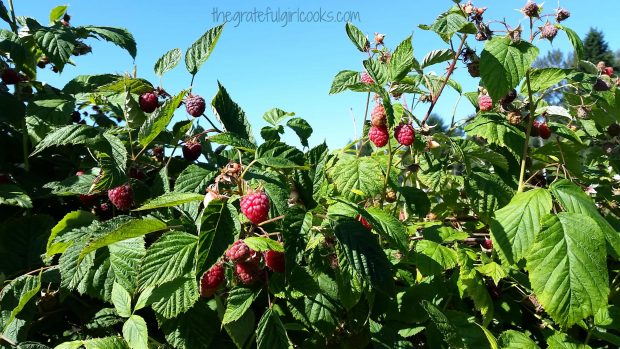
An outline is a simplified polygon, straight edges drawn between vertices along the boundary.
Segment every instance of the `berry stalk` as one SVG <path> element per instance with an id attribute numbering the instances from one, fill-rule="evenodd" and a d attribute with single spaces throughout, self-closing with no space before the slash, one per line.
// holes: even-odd
<path id="1" fill-rule="evenodd" d="M 526 74 L 526 84 L 528 92 L 530 115 L 529 120 L 527 125 L 526 134 L 522 156 L 521 163 L 519 179 L 518 192 L 523 192 L 524 186 L 524 180 L 526 161 L 528 151 L 529 147 L 529 140 L 531 135 L 532 127 L 535 117 L 535 103 L 534 103 L 530 80 L 530 74 L 529 70 Z"/>

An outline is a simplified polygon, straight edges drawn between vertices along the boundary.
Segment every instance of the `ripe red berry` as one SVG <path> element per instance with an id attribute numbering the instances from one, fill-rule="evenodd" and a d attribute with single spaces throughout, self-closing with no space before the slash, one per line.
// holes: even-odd
<path id="1" fill-rule="evenodd" d="M 18 73 L 13 69 L 8 68 L 10 69 L 6 69 L 2 72 L 1 77 L 2 81 L 7 85 L 12 85 L 16 84 L 20 81 L 20 77 Z"/>
<path id="2" fill-rule="evenodd" d="M 370 75 L 366 72 L 365 71 L 361 73 L 361 77 L 360 78 L 361 82 L 365 84 L 370 84 L 374 83 L 374 81 Z"/>
<path id="3" fill-rule="evenodd" d="M 243 240 L 236 240 L 233 244 L 225 253 L 225 255 L 229 260 L 234 262 L 239 261 L 245 261 L 250 254 L 250 250 Z"/>
<path id="4" fill-rule="evenodd" d="M 275 272 L 283 273 L 285 270 L 285 255 L 283 252 L 279 252 L 271 250 L 263 252 L 264 259 L 265 261 L 265 265 L 270 269 Z"/>
<path id="5" fill-rule="evenodd" d="M 218 264 L 213 265 L 209 270 L 202 275 L 200 286 L 200 293 L 202 297 L 210 297 L 214 295 L 218 288 L 223 282 L 225 279 L 225 271 L 224 266 L 220 263 L 216 263 Z"/>
<path id="6" fill-rule="evenodd" d="M 491 239 L 485 237 L 485 239 L 482 245 L 485 249 L 490 250 L 493 248 L 493 243 Z"/>
<path id="7" fill-rule="evenodd" d="M 125 184 L 115 188 L 108 190 L 108 198 L 117 209 L 122 210 L 128 210 L 134 205 L 133 190 L 129 184 Z"/>
<path id="8" fill-rule="evenodd" d="M 611 75 L 612 77 L 614 72 L 613 67 L 606 67 L 602 70 L 602 74 L 606 75 L 611 77 Z"/>
<path id="9" fill-rule="evenodd" d="M 386 112 L 384 107 L 381 103 L 377 103 L 373 108 L 372 112 L 371 113 L 371 125 L 377 127 L 385 126 L 387 122 L 387 117 Z"/>
<path id="10" fill-rule="evenodd" d="M 158 106 L 158 98 L 156 94 L 151 92 L 146 92 L 139 96 L 139 103 L 141 110 L 147 113 L 152 113 Z"/>
<path id="11" fill-rule="evenodd" d="M 187 113 L 194 117 L 199 117 L 204 113 L 206 106 L 205 100 L 201 97 L 197 95 L 190 95 L 185 99 L 185 104 Z"/>
<path id="12" fill-rule="evenodd" d="M 235 274 L 240 282 L 244 284 L 249 285 L 254 283 L 261 279 L 262 273 L 260 269 L 256 264 L 247 262 L 240 262 L 235 265 Z"/>
<path id="13" fill-rule="evenodd" d="M 372 126 L 369 131 L 368 134 L 369 139 L 374 143 L 376 147 L 382 147 L 386 145 L 389 139 L 389 133 L 387 129 L 387 127 L 383 126 Z"/>
<path id="14" fill-rule="evenodd" d="M 410 124 L 404 124 L 402 123 L 396 127 L 394 131 L 394 136 L 398 143 L 404 146 L 409 146 L 414 143 L 415 137 L 415 132 L 413 126 Z"/>
<path id="15" fill-rule="evenodd" d="M 479 109 L 484 112 L 485 111 L 490 111 L 493 107 L 493 102 L 490 96 L 486 95 L 481 95 L 478 100 L 479 105 Z"/>
<path id="16" fill-rule="evenodd" d="M 189 141 L 191 142 L 187 142 L 183 145 L 182 150 L 184 158 L 188 161 L 193 161 L 197 160 L 200 156 L 202 152 L 202 146 L 199 142 Z"/>
<path id="17" fill-rule="evenodd" d="M 260 191 L 256 192 L 250 193 L 242 197 L 240 204 L 242 213 L 247 217 L 249 221 L 255 224 L 259 224 L 268 219 L 269 213 L 270 202 L 268 196 L 264 192 Z"/>
<path id="18" fill-rule="evenodd" d="M 372 229 L 372 225 L 361 215 L 357 214 L 359 215 L 356 218 L 366 229 L 370 230 Z"/>
<path id="19" fill-rule="evenodd" d="M 550 138 L 551 134 L 551 131 L 546 123 L 543 123 L 538 126 L 538 133 L 540 138 L 546 139 Z"/>

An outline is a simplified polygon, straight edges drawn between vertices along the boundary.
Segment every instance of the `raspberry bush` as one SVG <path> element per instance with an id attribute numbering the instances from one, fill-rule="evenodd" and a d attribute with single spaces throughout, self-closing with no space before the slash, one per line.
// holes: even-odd
<path id="1" fill-rule="evenodd" d="M 412 36 L 395 43 L 391 36 L 346 24 L 346 32 L 361 63 L 336 75 L 329 93 L 359 93 L 364 114 L 363 134 L 342 149 L 330 150 L 324 143 L 310 147 L 311 123 L 277 107 L 264 112 L 265 126 L 257 132 L 221 83 L 214 87 L 212 100 L 191 94 L 195 78 L 220 39 L 226 40 L 224 24 L 210 29 L 185 50 L 172 48 L 153 64 L 158 77 L 184 62 L 189 78 L 185 89 L 175 92 L 131 74 L 78 75 L 64 86 L 47 86 L 36 78 L 42 68 L 61 73 L 73 56 L 93 54 L 88 41 L 98 37 L 136 56 L 135 38 L 123 28 L 78 25 L 62 5 L 51 10 L 49 26 L 14 12 L 13 1 L 0 2 L 0 139 L 3 151 L 0 160 L 0 347 L 5 348 L 548 348 L 615 348 L 620 344 L 620 211 L 617 200 L 620 177 L 620 96 L 617 76 L 609 62 L 583 62 L 583 46 L 577 34 L 566 26 L 571 12 L 534 3 L 515 3 L 516 18 L 488 19 L 483 4 L 459 2 L 419 28 L 436 33 L 446 47 L 426 53 L 414 52 Z M 578 66 L 569 68 L 532 68 L 541 46 L 566 38 L 573 44 Z M 438 103 L 454 103 L 442 94 L 452 88 L 476 113 L 440 131 L 429 119 Z M 561 88 L 562 105 L 549 105 L 544 96 Z M 281 141 L 284 132 L 298 136 L 301 148 Z M 457 68 L 471 81 L 455 81 Z"/>

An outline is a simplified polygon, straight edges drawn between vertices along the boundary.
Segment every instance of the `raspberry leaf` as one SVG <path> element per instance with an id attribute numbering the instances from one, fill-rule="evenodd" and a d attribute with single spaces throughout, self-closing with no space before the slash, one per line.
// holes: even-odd
<path id="1" fill-rule="evenodd" d="M 148 286 L 156 286 L 175 279 L 191 272 L 193 265 L 193 258 L 196 252 L 198 241 L 197 236 L 182 232 L 172 232 L 164 235 L 159 240 L 149 247 L 145 256 L 141 262 L 140 271 L 138 275 L 138 283 L 142 289 Z"/>
<path id="2" fill-rule="evenodd" d="M 216 143 L 222 145 L 228 145 L 241 150 L 249 152 L 254 152 L 256 149 L 256 145 L 245 138 L 234 133 L 230 132 L 225 132 L 223 133 L 219 133 L 213 136 L 210 136 L 209 139 L 211 142 Z"/>
<path id="3" fill-rule="evenodd" d="M 119 316 L 127 318 L 131 316 L 132 311 L 131 296 L 128 291 L 124 289 L 121 285 L 115 282 L 112 289 L 111 300 Z"/>
<path id="4" fill-rule="evenodd" d="M 277 313 L 270 307 L 263 315 L 260 320 L 257 327 L 256 334 L 257 349 L 286 349 L 290 347 L 286 330 Z"/>
<path id="5" fill-rule="evenodd" d="M 330 89 L 329 94 L 334 94 L 342 92 L 348 89 L 352 86 L 360 83 L 360 73 L 357 71 L 345 70 L 339 72 L 334 78 Z"/>
<path id="6" fill-rule="evenodd" d="M 431 320 L 443 337 L 446 343 L 455 348 L 483 348 L 488 349 L 492 348 L 486 335 L 481 326 L 474 322 L 475 318 L 469 316 L 468 314 L 452 310 L 447 310 L 443 311 L 427 300 L 423 300 L 421 304 L 428 314 Z"/>
<path id="7" fill-rule="evenodd" d="M 232 206 L 221 200 L 212 200 L 204 210 L 202 214 L 199 237 L 198 247 L 196 260 L 197 266 L 197 275 L 200 275 L 214 264 L 224 252 L 229 245 L 233 243 L 234 237 L 238 236 L 241 227 L 237 215 L 237 210 Z"/>
<path id="8" fill-rule="evenodd" d="M 421 68 L 425 68 L 436 64 L 448 61 L 454 58 L 455 52 L 450 49 L 444 49 L 440 50 L 434 50 L 429 52 L 423 59 L 421 64 Z"/>
<path id="9" fill-rule="evenodd" d="M 358 158 L 354 156 L 342 156 L 331 170 L 330 174 L 339 193 L 349 200 L 355 201 L 360 198 L 359 192 L 363 193 L 363 197 L 371 197 L 381 192 L 384 178 L 382 174 L 383 172 L 381 166 L 376 158 L 370 157 L 364 157 Z"/>
<path id="10" fill-rule="evenodd" d="M 410 72 L 413 67 L 413 59 L 414 61 L 412 42 L 411 43 L 412 37 L 410 36 L 401 42 L 396 48 L 390 60 L 388 65 L 390 74 L 391 81 L 399 81 L 403 79 Z"/>
<path id="11" fill-rule="evenodd" d="M 155 62 L 154 71 L 157 76 L 161 77 L 167 72 L 175 68 L 179 64 L 181 57 L 181 51 L 178 47 L 167 52 Z"/>
<path id="12" fill-rule="evenodd" d="M 508 330 L 503 332 L 498 339 L 498 343 L 500 348 L 511 348 L 534 349 L 541 349 L 527 334 L 513 330 Z"/>
<path id="13" fill-rule="evenodd" d="M 137 52 L 136 43 L 134 38 L 132 34 L 123 28 L 110 27 L 90 26 L 80 27 L 80 29 L 84 29 L 99 38 L 112 43 L 124 49 L 135 59 Z"/>
<path id="14" fill-rule="evenodd" d="M 171 319 L 164 319 L 161 323 L 161 328 L 168 342 L 175 348 L 208 348 L 216 334 L 218 327 L 212 325 L 218 322 L 217 314 L 209 308 L 206 302 L 197 302 L 194 306 L 185 313 Z"/>
<path id="15" fill-rule="evenodd" d="M 215 175 L 215 172 L 203 168 L 195 164 L 191 164 L 182 171 L 177 178 L 174 188 L 176 192 L 185 192 L 204 193 L 209 183 Z"/>
<path id="16" fill-rule="evenodd" d="M 276 168 L 298 168 L 304 166 L 304 154 L 296 148 L 277 141 L 269 141 L 260 145 L 256 151 L 256 161 L 265 166 Z"/>
<path id="17" fill-rule="evenodd" d="M 252 128 L 247 119 L 245 113 L 231 98 L 222 84 L 218 82 L 218 91 L 211 103 L 215 111 L 217 118 L 223 126 L 225 131 L 234 133 L 254 144 L 256 143 L 252 133 Z"/>
<path id="18" fill-rule="evenodd" d="M 237 287 L 230 291 L 227 300 L 226 310 L 222 320 L 222 325 L 229 324 L 241 318 L 250 307 L 254 301 L 259 296 L 261 289 L 259 288 Z"/>
<path id="19" fill-rule="evenodd" d="M 3 333 L 5 333 L 9 327 L 31 299 L 37 295 L 41 287 L 41 276 L 25 275 L 14 280 L 9 284 L 3 288 L 2 292 L 0 292 L 0 305 L 2 320 L 0 323 Z"/>
<path id="20" fill-rule="evenodd" d="M 169 192 L 164 194 L 149 201 L 140 207 L 134 210 L 135 211 L 149 210 L 161 208 L 178 206 L 186 203 L 198 201 L 202 201 L 204 199 L 204 195 L 200 194 L 189 193 L 175 192 Z"/>
<path id="21" fill-rule="evenodd" d="M 531 285 L 540 303 L 555 322 L 564 328 L 568 327 L 595 313 L 607 305 L 607 298 L 610 292 L 606 261 L 605 240 L 600 228 L 594 219 L 582 214 L 562 212 L 555 215 L 547 215 L 542 218 L 542 228 L 537 235 L 530 252 L 526 257 Z M 587 235 L 582 233 L 587 230 Z"/>
<path id="22" fill-rule="evenodd" d="M 370 47 L 370 43 L 367 37 L 361 30 L 351 23 L 347 21 L 345 28 L 347 34 L 349 38 L 360 52 L 367 52 Z"/>
<path id="23" fill-rule="evenodd" d="M 292 118 L 287 122 L 287 126 L 291 128 L 295 132 L 299 138 L 303 147 L 308 147 L 308 138 L 312 135 L 313 130 L 309 123 L 305 120 L 301 118 Z"/>
<path id="24" fill-rule="evenodd" d="M 221 35 L 224 25 L 224 24 L 217 26 L 210 29 L 206 32 L 197 40 L 193 44 L 186 52 L 185 59 L 186 67 L 190 74 L 196 75 L 202 64 L 208 59 Z"/>
<path id="25" fill-rule="evenodd" d="M 581 39 L 577 33 L 571 29 L 567 27 L 557 24 L 558 28 L 566 32 L 567 36 L 573 47 L 575 51 L 577 61 L 580 61 L 584 59 L 585 51 L 584 45 Z"/>
<path id="26" fill-rule="evenodd" d="M 181 91 L 178 95 L 168 100 L 161 106 L 155 110 L 155 112 L 151 113 L 140 129 L 138 135 L 139 141 L 142 146 L 145 147 L 149 144 L 164 130 L 171 120 L 174 114 L 184 97 L 187 91 Z"/>
<path id="27" fill-rule="evenodd" d="M 148 349 L 148 330 L 146 321 L 141 316 L 137 315 L 131 315 L 124 324 L 122 329 L 123 337 L 127 342 L 131 348 L 136 349 Z"/>
<path id="28" fill-rule="evenodd" d="M 428 276 L 438 274 L 453 268 L 457 265 L 457 253 L 452 249 L 430 240 L 422 240 L 416 243 L 415 250 L 416 251 L 415 258 L 417 267 L 423 275 Z"/>
<path id="29" fill-rule="evenodd" d="M 277 126 L 283 122 L 283 121 L 289 117 L 293 116 L 296 114 L 293 112 L 287 112 L 278 108 L 272 108 L 272 109 L 268 111 L 263 114 L 263 119 L 269 123 L 273 126 Z"/>
<path id="30" fill-rule="evenodd" d="M 533 92 L 542 92 L 566 79 L 568 75 L 571 71 L 569 69 L 553 68 L 544 68 L 540 69 L 535 69 L 531 71 L 530 76 L 530 86 Z M 523 84 L 521 88 L 521 94 L 527 94 L 527 85 Z"/>
<path id="31" fill-rule="evenodd" d="M 274 240 L 265 237 L 252 236 L 243 240 L 249 248 L 253 250 L 261 252 L 264 251 L 271 250 L 279 252 L 285 252 L 284 248 L 281 244 Z"/>
<path id="32" fill-rule="evenodd" d="M 198 283 L 193 275 L 187 275 L 166 283 L 154 289 L 147 302 L 158 315 L 167 319 L 171 319 L 186 312 L 193 307 L 199 298 Z"/>

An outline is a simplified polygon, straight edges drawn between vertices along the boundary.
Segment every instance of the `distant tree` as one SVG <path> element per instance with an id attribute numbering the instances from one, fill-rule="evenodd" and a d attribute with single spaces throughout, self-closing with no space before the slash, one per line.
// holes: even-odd
<path id="1" fill-rule="evenodd" d="M 440 115 L 433 113 L 433 115 L 432 113 L 427 121 L 427 125 L 434 126 L 431 131 L 431 133 L 441 132 L 443 133 L 447 131 L 450 126 L 446 124 L 446 123 Z"/>
<path id="2" fill-rule="evenodd" d="M 603 60 L 607 65 L 616 67 L 616 62 L 613 51 L 609 47 L 607 42 L 605 41 L 603 32 L 593 28 L 590 28 L 590 30 L 586 35 L 583 41 L 584 47 L 584 59 L 595 64 Z"/>

